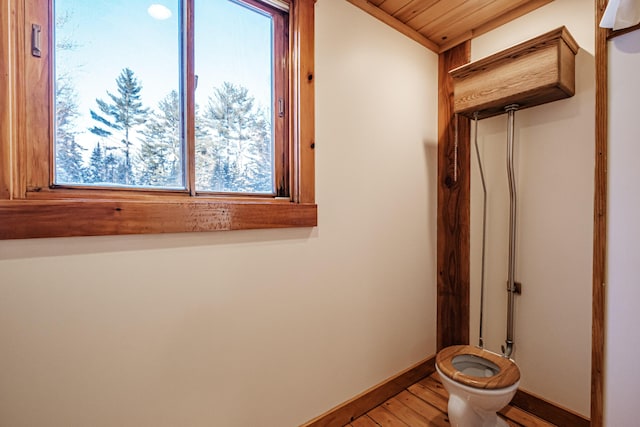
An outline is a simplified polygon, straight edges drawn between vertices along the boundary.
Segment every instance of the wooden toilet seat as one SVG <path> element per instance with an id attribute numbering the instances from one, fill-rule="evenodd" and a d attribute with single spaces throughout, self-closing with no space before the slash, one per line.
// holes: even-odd
<path id="1" fill-rule="evenodd" d="M 520 373 L 519 369 L 515 363 L 507 358 L 492 352 L 472 346 L 466 345 L 449 346 L 441 351 L 436 355 L 436 364 L 442 373 L 457 382 L 474 388 L 483 389 L 499 389 L 508 387 L 516 383 L 520 378 Z M 467 375 L 455 368 L 453 364 L 453 358 L 462 355 L 467 355 L 476 356 L 485 359 L 499 367 L 499 373 L 490 377 L 479 377 Z"/>

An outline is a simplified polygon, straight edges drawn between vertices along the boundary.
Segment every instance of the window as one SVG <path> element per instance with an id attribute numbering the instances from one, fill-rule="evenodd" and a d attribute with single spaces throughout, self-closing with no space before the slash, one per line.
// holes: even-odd
<path id="1" fill-rule="evenodd" d="M 0 50 L 3 54 L 0 77 L 1 126 L 0 155 L 0 238 L 15 238 L 221 230 L 315 225 L 313 149 L 313 0 L 297 0 L 287 3 L 248 0 L 169 0 L 152 4 L 139 0 L 123 2 L 68 0 L 10 0 L 10 7 L 0 12 L 5 33 L 0 35 Z"/>

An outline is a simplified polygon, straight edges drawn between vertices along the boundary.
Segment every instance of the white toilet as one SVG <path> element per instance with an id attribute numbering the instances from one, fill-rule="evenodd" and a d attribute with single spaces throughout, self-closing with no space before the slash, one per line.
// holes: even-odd
<path id="1" fill-rule="evenodd" d="M 436 368 L 444 387 L 449 392 L 448 414 L 451 427 L 508 427 L 507 423 L 498 416 L 497 412 L 507 405 L 516 393 L 520 380 L 520 372 L 518 366 L 510 359 L 501 355 L 479 348 L 467 345 L 459 345 L 445 348 L 436 355 Z"/>

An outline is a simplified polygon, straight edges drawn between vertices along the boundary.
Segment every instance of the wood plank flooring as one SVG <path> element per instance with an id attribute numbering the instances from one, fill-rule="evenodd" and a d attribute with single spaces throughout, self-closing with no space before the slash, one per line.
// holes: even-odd
<path id="1" fill-rule="evenodd" d="M 344 427 L 446 427 L 450 426 L 447 415 L 448 394 L 440 382 L 438 374 L 434 373 L 409 387 Z M 512 427 L 544 427 L 555 426 L 516 407 L 508 406 L 500 411 L 500 415 Z"/>

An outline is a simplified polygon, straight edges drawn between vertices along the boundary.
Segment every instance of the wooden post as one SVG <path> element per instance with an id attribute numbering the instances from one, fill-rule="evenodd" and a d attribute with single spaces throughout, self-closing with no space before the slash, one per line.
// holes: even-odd
<path id="1" fill-rule="evenodd" d="M 457 117 L 457 131 L 458 139 L 457 150 L 455 145 L 456 125 L 456 118 L 453 112 L 453 84 L 448 72 L 455 67 L 468 63 L 470 59 L 470 41 L 467 41 L 439 55 L 438 166 L 437 250 L 437 266 L 438 270 L 437 289 L 437 350 L 456 344 L 468 344 L 469 340 L 470 242 L 470 135 L 469 120 L 461 116 Z"/>
<path id="2" fill-rule="evenodd" d="M 608 91 L 607 86 L 608 55 L 607 50 L 607 37 L 610 31 L 598 27 L 607 4 L 607 0 L 597 0 L 595 13 L 596 37 L 595 49 L 596 73 L 595 126 L 595 167 L 594 200 L 593 286 L 592 295 L 592 346 L 591 381 L 591 427 L 603 427 L 604 361 L 605 329 L 605 299 L 607 236 L 607 153 L 608 149 L 607 132 Z"/>

